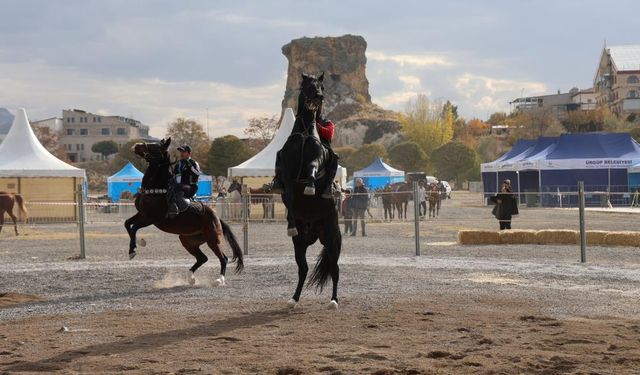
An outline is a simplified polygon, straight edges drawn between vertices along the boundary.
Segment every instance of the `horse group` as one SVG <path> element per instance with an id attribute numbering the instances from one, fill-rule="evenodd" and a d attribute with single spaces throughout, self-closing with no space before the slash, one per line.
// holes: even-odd
<path id="1" fill-rule="evenodd" d="M 407 215 L 408 205 L 413 198 L 413 191 L 411 185 L 405 182 L 401 182 L 399 183 L 389 184 L 382 189 L 375 192 L 374 197 L 379 198 L 382 202 L 384 213 L 384 217 L 385 221 L 390 221 L 395 219 L 402 220 L 408 219 Z"/>

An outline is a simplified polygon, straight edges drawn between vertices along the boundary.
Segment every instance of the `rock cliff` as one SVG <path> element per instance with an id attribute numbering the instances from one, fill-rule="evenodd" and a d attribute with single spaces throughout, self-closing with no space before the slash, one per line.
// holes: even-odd
<path id="1" fill-rule="evenodd" d="M 297 108 L 297 100 L 302 72 L 313 74 L 325 73 L 325 87 L 324 116 L 334 121 L 337 126 L 336 137 L 334 143 L 337 147 L 346 145 L 359 146 L 364 143 L 381 143 L 389 146 L 400 138 L 400 124 L 396 113 L 385 110 L 371 102 L 369 91 L 369 82 L 366 76 L 366 41 L 362 36 L 347 35 L 339 37 L 320 37 L 295 39 L 281 48 L 288 61 L 288 74 L 285 95 L 282 103 L 283 107 Z"/>

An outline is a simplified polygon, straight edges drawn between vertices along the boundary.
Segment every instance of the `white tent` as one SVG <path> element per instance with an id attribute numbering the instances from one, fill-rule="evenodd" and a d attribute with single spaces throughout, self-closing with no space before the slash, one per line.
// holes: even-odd
<path id="1" fill-rule="evenodd" d="M 73 221 L 76 217 L 75 205 L 65 204 L 75 200 L 78 185 L 86 182 L 85 171 L 70 165 L 60 160 L 50 153 L 37 139 L 29 123 L 25 109 L 18 109 L 11 128 L 7 136 L 0 146 L 0 191 L 4 191 L 21 194 L 27 202 L 29 211 L 30 222 L 47 221 Z"/>
<path id="2" fill-rule="evenodd" d="M 257 154 L 251 158 L 237 166 L 228 169 L 228 175 L 230 178 L 235 177 L 273 177 L 275 174 L 275 164 L 277 152 L 283 147 L 291 133 L 295 122 L 295 118 L 292 108 L 287 108 L 284 113 L 281 124 L 271 142 L 262 150 Z M 339 166 L 336 178 L 340 180 L 343 186 L 346 181 L 347 169 Z"/>
<path id="3" fill-rule="evenodd" d="M 14 119 L 13 125 L 5 139 L 0 145 L 0 177 L 73 177 L 84 178 L 85 171 L 70 165 L 60 160 L 53 155 L 39 142 L 29 124 L 25 109 L 19 109 Z"/>

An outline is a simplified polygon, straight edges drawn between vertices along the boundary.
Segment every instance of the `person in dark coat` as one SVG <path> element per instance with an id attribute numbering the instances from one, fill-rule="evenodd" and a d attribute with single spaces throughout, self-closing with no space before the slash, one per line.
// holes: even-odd
<path id="1" fill-rule="evenodd" d="M 352 217 L 353 217 L 352 201 L 351 190 L 347 189 L 345 192 L 345 196 L 343 200 L 341 209 L 344 220 L 344 231 L 345 235 L 351 234 L 353 231 Z"/>
<path id="2" fill-rule="evenodd" d="M 511 183 L 508 179 L 503 181 L 501 192 L 491 199 L 495 204 L 493 211 L 494 216 L 498 219 L 500 230 L 511 229 L 511 224 L 512 216 L 519 214 L 517 202 L 515 197 L 511 189 Z"/>
<path id="3" fill-rule="evenodd" d="M 356 236 L 357 228 L 357 220 L 360 219 L 361 221 L 362 232 L 362 236 L 366 236 L 365 227 L 365 213 L 368 207 L 369 200 L 367 187 L 365 187 L 362 179 L 357 177 L 352 199 L 353 214 L 352 227 L 352 232 L 351 236 Z"/>

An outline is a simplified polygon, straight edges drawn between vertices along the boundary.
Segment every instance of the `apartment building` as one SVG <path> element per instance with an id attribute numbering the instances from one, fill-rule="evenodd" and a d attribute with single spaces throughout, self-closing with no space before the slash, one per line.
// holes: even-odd
<path id="1" fill-rule="evenodd" d="M 68 159 L 72 162 L 83 162 L 102 159 L 102 155 L 91 152 L 92 145 L 101 141 L 110 140 L 115 142 L 121 147 L 130 141 L 135 140 L 153 141 L 158 140 L 149 136 L 149 127 L 136 120 L 130 118 L 119 116 L 104 116 L 76 109 L 71 109 L 67 110 L 63 110 L 62 121 L 62 135 L 60 141 L 66 151 Z"/>
<path id="2" fill-rule="evenodd" d="M 640 45 L 619 45 L 617 46 L 605 46 L 602 51 L 601 56 L 594 79 L 594 85 L 596 100 L 598 105 L 605 106 L 625 120 L 635 120 L 640 113 Z"/>

